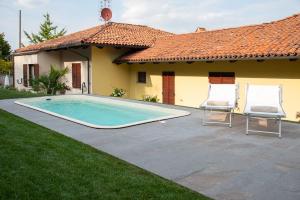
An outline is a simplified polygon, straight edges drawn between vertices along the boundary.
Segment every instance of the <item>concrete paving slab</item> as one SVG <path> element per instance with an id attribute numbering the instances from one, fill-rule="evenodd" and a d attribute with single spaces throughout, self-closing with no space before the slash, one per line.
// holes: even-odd
<path id="1" fill-rule="evenodd" d="M 221 126 L 201 126 L 202 111 L 195 109 L 162 105 L 160 106 L 186 110 L 192 113 L 190 116 L 168 120 L 164 123 L 157 122 L 121 129 L 107 130 L 93 129 L 40 112 L 14 104 L 14 100 L 2 100 L 0 104 L 0 108 L 16 115 L 82 142 L 166 178 L 216 199 L 234 199 L 295 200 L 300 199 L 300 124 L 283 122 L 283 138 L 267 135 L 245 135 L 245 118 L 240 115 L 234 115 L 233 128 L 229 128 Z M 266 126 L 265 122 L 261 122 L 262 126 Z"/>

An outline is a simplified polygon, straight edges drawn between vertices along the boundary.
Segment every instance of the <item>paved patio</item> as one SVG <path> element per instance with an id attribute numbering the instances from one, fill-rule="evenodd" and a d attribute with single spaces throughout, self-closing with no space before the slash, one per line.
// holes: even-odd
<path id="1" fill-rule="evenodd" d="M 154 173 L 216 199 L 224 199 L 233 200 L 238 199 L 277 200 L 300 200 L 300 125 L 292 123 L 283 123 L 283 138 L 266 135 L 245 135 L 245 117 L 238 115 L 234 116 L 233 129 L 219 126 L 201 126 L 201 120 L 202 114 L 200 110 L 176 107 L 176 108 L 191 111 L 191 116 L 169 120 L 165 123 L 156 122 L 117 130 L 96 130 L 14 104 L 14 100 L 0 101 L 0 108 L 14 114 L 92 146 Z M 266 124 L 262 120 L 261 125 Z"/>

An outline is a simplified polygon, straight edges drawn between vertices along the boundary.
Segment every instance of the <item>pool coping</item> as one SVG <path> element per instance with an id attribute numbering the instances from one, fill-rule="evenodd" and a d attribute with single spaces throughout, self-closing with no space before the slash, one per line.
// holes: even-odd
<path id="1" fill-rule="evenodd" d="M 29 108 L 35 110 L 63 119 L 95 129 L 118 129 L 135 126 L 144 124 L 149 123 L 161 121 L 187 116 L 191 114 L 192 113 L 187 111 L 171 108 L 167 108 L 159 105 L 147 104 L 139 102 L 126 101 L 120 100 L 122 99 L 111 98 L 107 98 L 99 96 L 87 95 L 64 95 L 62 96 L 46 96 L 42 97 L 26 98 L 19 99 L 13 102 L 15 103 L 15 104 Z M 159 117 L 147 120 L 143 120 L 132 123 L 125 124 L 121 125 L 111 126 L 97 125 L 69 117 L 53 112 L 33 106 L 26 104 L 25 102 L 29 100 L 36 99 L 59 98 L 63 98 L 63 97 L 67 98 L 72 97 L 84 97 L 96 99 L 97 98 L 108 101 L 112 101 L 116 103 L 117 102 L 121 104 L 129 104 L 133 105 L 135 104 L 140 106 L 138 107 L 147 107 L 152 109 L 157 108 L 166 110 L 174 112 L 174 114 L 168 115 L 163 117 Z M 24 102 L 21 101 L 26 101 Z"/>

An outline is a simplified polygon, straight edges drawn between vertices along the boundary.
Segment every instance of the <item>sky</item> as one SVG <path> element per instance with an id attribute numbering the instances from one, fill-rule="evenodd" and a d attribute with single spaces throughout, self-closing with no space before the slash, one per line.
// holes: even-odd
<path id="1" fill-rule="evenodd" d="M 112 0 L 113 20 L 111 21 L 147 25 L 156 28 L 176 33 L 181 33 L 194 32 L 197 27 L 203 27 L 210 30 L 267 22 L 284 18 L 300 12 L 300 0 Z M 22 29 L 30 33 L 38 31 L 41 22 L 45 13 L 49 13 L 55 25 L 67 29 L 68 33 L 74 32 L 104 23 L 99 18 L 100 5 L 101 0 L 0 0 L 0 33 L 4 32 L 8 41 L 14 49 L 18 47 L 18 10 L 22 9 Z M 22 41 L 25 45 L 29 44 L 27 39 L 23 33 Z"/>

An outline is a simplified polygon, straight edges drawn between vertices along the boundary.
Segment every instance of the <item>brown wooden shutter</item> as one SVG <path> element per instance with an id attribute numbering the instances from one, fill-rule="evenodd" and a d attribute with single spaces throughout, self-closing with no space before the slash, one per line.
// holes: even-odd
<path id="1" fill-rule="evenodd" d="M 26 87 L 28 87 L 28 65 L 27 64 L 23 64 L 23 85 Z"/>
<path id="2" fill-rule="evenodd" d="M 79 63 L 73 63 L 72 66 L 72 87 L 75 88 L 79 88 L 80 90 L 81 86 L 81 64 Z"/>
<path id="3" fill-rule="evenodd" d="M 81 88 L 81 64 L 77 64 L 77 88 Z"/>
<path id="4" fill-rule="evenodd" d="M 72 66 L 72 87 L 75 88 L 76 88 L 76 77 L 77 79 L 76 74 L 76 67 L 73 63 Z"/>
<path id="5" fill-rule="evenodd" d="M 35 64 L 34 67 L 34 75 L 35 79 L 39 77 L 39 64 Z"/>
<path id="6" fill-rule="evenodd" d="M 214 84 L 222 84 L 222 78 L 220 77 L 209 77 L 209 83 Z"/>
<path id="7" fill-rule="evenodd" d="M 174 105 L 175 103 L 175 74 L 174 72 L 170 72 L 169 75 L 169 104 Z"/>
<path id="8" fill-rule="evenodd" d="M 214 84 L 234 84 L 235 82 L 235 73 L 233 72 L 210 72 L 209 75 L 209 83 Z"/>
<path id="9" fill-rule="evenodd" d="M 167 72 L 163 72 L 163 102 L 164 104 L 168 104 L 169 102 L 169 83 L 168 76 Z"/>
<path id="10" fill-rule="evenodd" d="M 235 77 L 222 77 L 222 84 L 235 84 Z"/>

